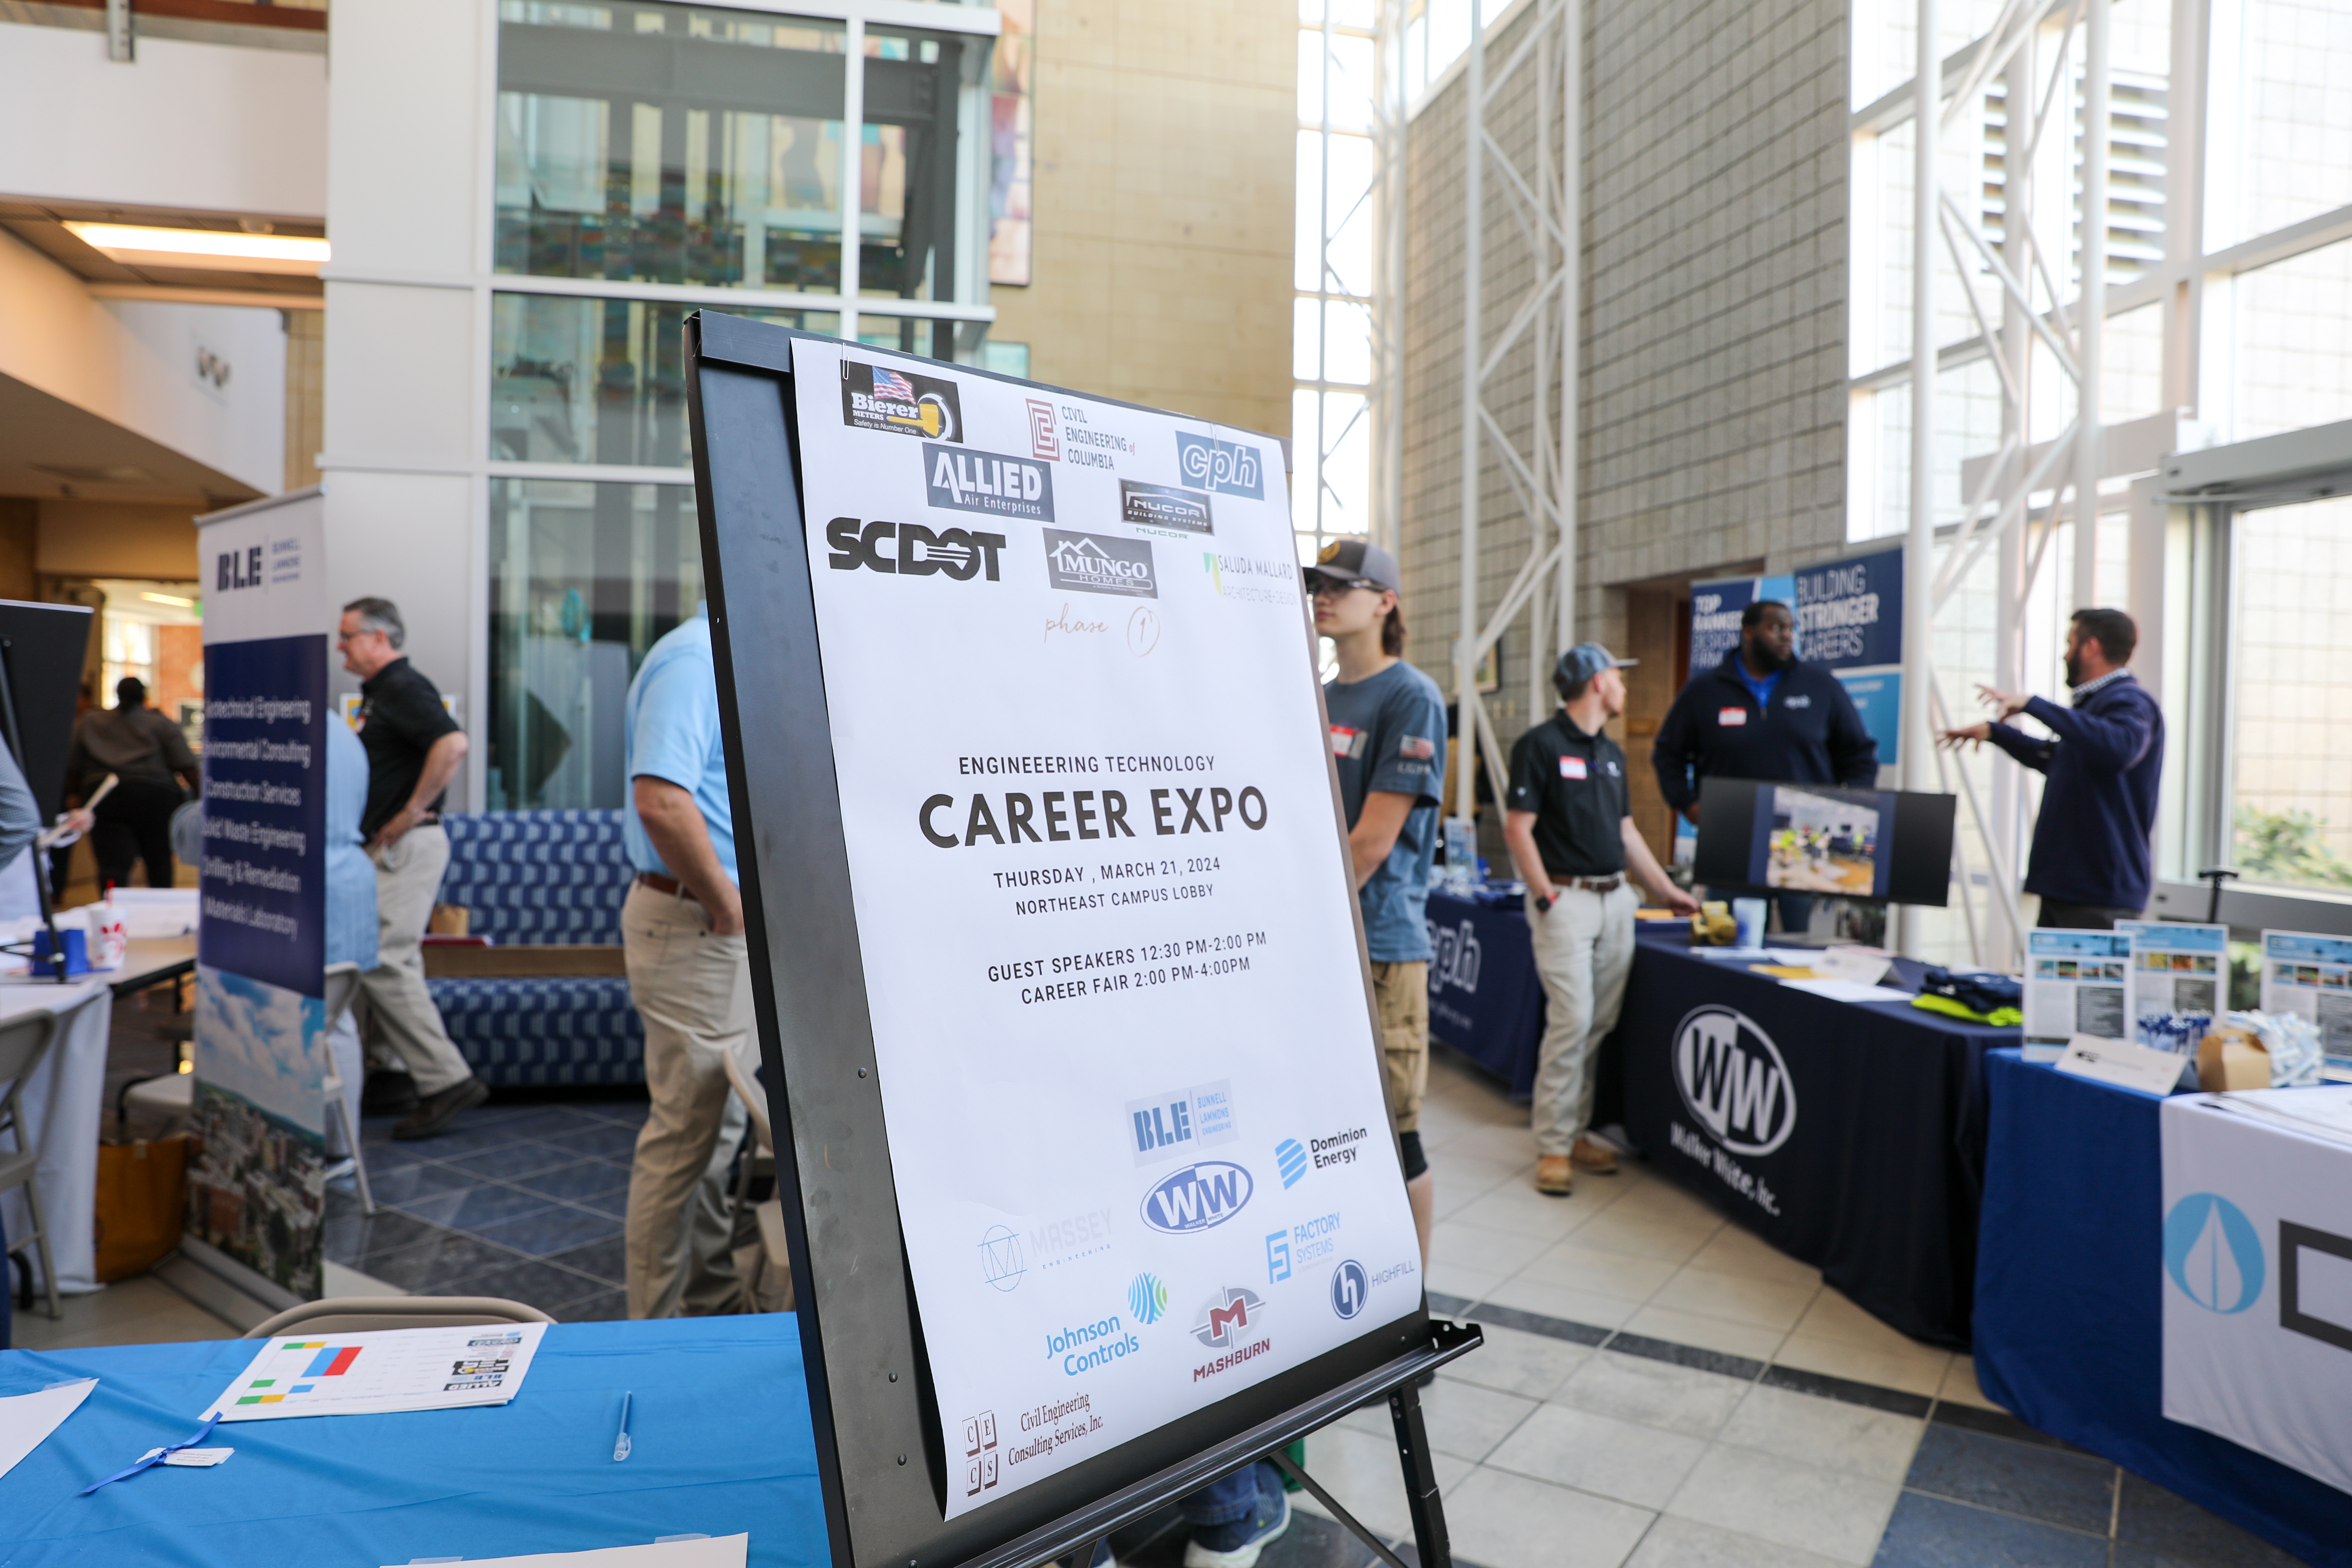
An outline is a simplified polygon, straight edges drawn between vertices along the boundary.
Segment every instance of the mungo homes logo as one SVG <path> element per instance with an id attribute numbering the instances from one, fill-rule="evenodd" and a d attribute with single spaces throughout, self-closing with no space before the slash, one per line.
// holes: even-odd
<path id="1" fill-rule="evenodd" d="M 1798 1108 L 1787 1066 L 1773 1041 L 1751 1018 L 1730 1008 L 1711 1005 L 1696 1008 L 1685 1016 L 1675 1033 L 1672 1061 L 1677 1087 L 1690 1113 L 1726 1151 L 1738 1155 L 1759 1156 L 1776 1151 L 1790 1136 Z"/>
<path id="2" fill-rule="evenodd" d="M 1158 597 L 1151 547 L 1148 542 L 1047 529 L 1043 531 L 1050 586 L 1057 590 L 1139 597 Z"/>

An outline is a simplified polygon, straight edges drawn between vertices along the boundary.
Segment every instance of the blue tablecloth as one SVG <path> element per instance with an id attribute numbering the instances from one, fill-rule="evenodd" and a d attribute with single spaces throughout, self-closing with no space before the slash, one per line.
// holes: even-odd
<path id="1" fill-rule="evenodd" d="M 1433 891 L 1427 900 L 1426 918 L 1436 955 L 1430 966 L 1428 987 L 1431 1037 L 1464 1055 L 1503 1081 L 1514 1102 L 1529 1100 L 1546 1018 L 1546 998 L 1535 965 L 1527 918 L 1519 904 L 1488 906 Z"/>
<path id="2" fill-rule="evenodd" d="M 484 1557 L 649 1542 L 661 1535 L 749 1533 L 752 1563 L 814 1567 L 830 1563 L 795 1318 L 780 1315 L 551 1326 L 519 1396 L 506 1406 L 382 1415 L 324 1416 L 222 1425 L 205 1443 L 237 1450 L 218 1468 L 158 1468 L 81 1498 L 79 1489 L 135 1461 L 147 1448 L 184 1440 L 212 1401 L 259 1347 L 250 1340 L 0 1353 L 0 1395 L 26 1393 L 70 1378 L 98 1376 L 100 1384 L 74 1415 L 0 1482 L 0 1565 L 179 1563 L 197 1568 L 258 1568 L 266 1563 L 368 1568 L 425 1557 Z M 633 1391 L 631 1458 L 611 1460 L 623 1389 Z"/>
<path id="3" fill-rule="evenodd" d="M 2162 1417 L 2162 1187 L 2158 1097 L 2066 1075 L 2003 1049 L 1987 1058 L 1988 1142 L 1974 1317 L 1976 1373 L 1985 1394 L 2031 1425 L 2112 1460 L 2316 1564 L 2352 1568 L 2352 1498 L 2224 1438 Z"/>

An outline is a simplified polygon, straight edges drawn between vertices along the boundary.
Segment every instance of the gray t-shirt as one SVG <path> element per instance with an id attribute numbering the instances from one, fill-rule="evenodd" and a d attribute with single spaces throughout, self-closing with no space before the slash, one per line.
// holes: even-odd
<path id="1" fill-rule="evenodd" d="M 1433 956 L 1423 913 L 1438 831 L 1447 735 L 1442 694 L 1433 680 L 1412 665 L 1400 661 L 1379 674 L 1351 684 L 1334 680 L 1324 688 L 1332 750 L 1349 828 L 1360 820 L 1368 792 L 1384 792 L 1413 796 L 1415 801 L 1385 864 L 1373 872 L 1360 892 L 1370 957 L 1374 963 L 1426 962 Z"/>

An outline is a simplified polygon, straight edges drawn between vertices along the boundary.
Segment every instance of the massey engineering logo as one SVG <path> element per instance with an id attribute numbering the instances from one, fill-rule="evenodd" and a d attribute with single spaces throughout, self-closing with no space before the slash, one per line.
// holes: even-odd
<path id="1" fill-rule="evenodd" d="M 1296 1185 L 1309 1168 L 1308 1156 L 1303 1145 L 1296 1139 L 1285 1139 L 1276 1145 L 1276 1153 L 1279 1173 L 1286 1190 Z"/>
<path id="2" fill-rule="evenodd" d="M 1141 1205 L 1141 1218 L 1153 1229 L 1173 1236 L 1212 1229 L 1234 1216 L 1246 1205 L 1254 1191 L 1254 1181 L 1245 1167 L 1224 1161 L 1202 1161 L 1179 1170 L 1165 1177 L 1146 1194 Z"/>
<path id="3" fill-rule="evenodd" d="M 1025 1272 L 1022 1237 L 1008 1227 L 999 1225 L 990 1227 L 984 1234 L 980 1246 L 982 1274 L 987 1283 L 999 1291 L 1010 1292 L 1018 1287 Z"/>
<path id="4" fill-rule="evenodd" d="M 1360 1314 L 1368 1301 L 1370 1288 L 1367 1273 L 1359 1262 L 1350 1259 L 1340 1262 L 1330 1279 L 1329 1293 L 1331 1306 L 1336 1315 L 1344 1320 L 1351 1320 Z"/>
<path id="5" fill-rule="evenodd" d="M 1759 1156 L 1776 1151 L 1790 1135 L 1797 1115 L 1796 1100 L 1786 1064 L 1773 1041 L 1753 1020 L 1730 1008 L 1709 1004 L 1687 1014 L 1675 1032 L 1672 1060 L 1676 1084 L 1688 1111 L 1726 1151 L 1738 1155 Z"/>
<path id="6" fill-rule="evenodd" d="M 868 569 L 878 573 L 906 576 L 944 575 L 957 582 L 971 581 L 984 570 L 987 582 L 999 581 L 1000 553 L 1008 545 L 1005 534 L 951 528 L 937 531 L 924 525 L 836 517 L 827 524 L 828 564 L 834 570 Z"/>
<path id="7" fill-rule="evenodd" d="M 1156 1275 L 1145 1272 L 1135 1277 L 1128 1289 L 1127 1300 L 1131 1316 L 1138 1321 L 1146 1325 L 1156 1323 L 1166 1312 L 1170 1299 L 1167 1284 Z"/>
<path id="8" fill-rule="evenodd" d="M 1126 1103 L 1126 1120 L 1135 1165 L 1141 1166 L 1186 1152 L 1224 1144 L 1238 1138 L 1233 1095 L 1227 1079 L 1170 1092 Z"/>
<path id="9" fill-rule="evenodd" d="M 1130 524 L 1180 530 L 1201 534 L 1214 533 L 1210 497 L 1205 493 L 1160 485 L 1124 479 L 1120 481 L 1122 520 Z"/>
<path id="10" fill-rule="evenodd" d="M 1258 447 L 1179 429 L 1175 434 L 1181 479 L 1191 487 L 1264 500 L 1264 465 Z"/>
<path id="11" fill-rule="evenodd" d="M 1158 597 L 1152 552 L 1149 542 L 1058 531 L 1051 528 L 1043 531 L 1049 583 L 1054 589 L 1135 597 Z"/>
<path id="12" fill-rule="evenodd" d="M 1192 1329 L 1193 1335 L 1202 1345 L 1222 1350 L 1241 1342 L 1263 1324 L 1265 1310 L 1263 1299 L 1250 1289 L 1228 1287 L 1203 1305 L 1203 1320 Z"/>
<path id="13" fill-rule="evenodd" d="M 958 387 L 951 382 L 845 360 L 841 364 L 844 424 L 864 429 L 893 432 L 961 444 L 963 439 Z"/>
<path id="14" fill-rule="evenodd" d="M 1055 521 L 1051 470 L 1045 464 L 1024 458 L 955 448 L 926 442 L 922 449 L 929 501 L 932 508 L 964 510 L 1047 522 Z"/>
<path id="15" fill-rule="evenodd" d="M 2254 1225 L 2238 1205 L 2214 1193 L 2196 1193 L 2180 1199 L 2164 1218 L 2163 1239 L 2166 1273 L 2175 1286 L 2196 1305 L 2221 1315 L 2234 1315 L 2253 1307 L 2261 1296 L 2267 1269 L 2263 1247 Z"/>

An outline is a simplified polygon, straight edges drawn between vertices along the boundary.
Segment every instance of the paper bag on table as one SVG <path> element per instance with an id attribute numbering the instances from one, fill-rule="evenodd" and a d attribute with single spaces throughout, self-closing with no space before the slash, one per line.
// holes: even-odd
<path id="1" fill-rule="evenodd" d="M 2204 1035 L 2198 1047 L 2198 1075 L 2200 1089 L 2207 1092 L 2270 1088 L 2273 1082 L 2272 1062 L 2268 1050 L 2254 1031 L 2237 1026 L 2223 1026 Z"/>

